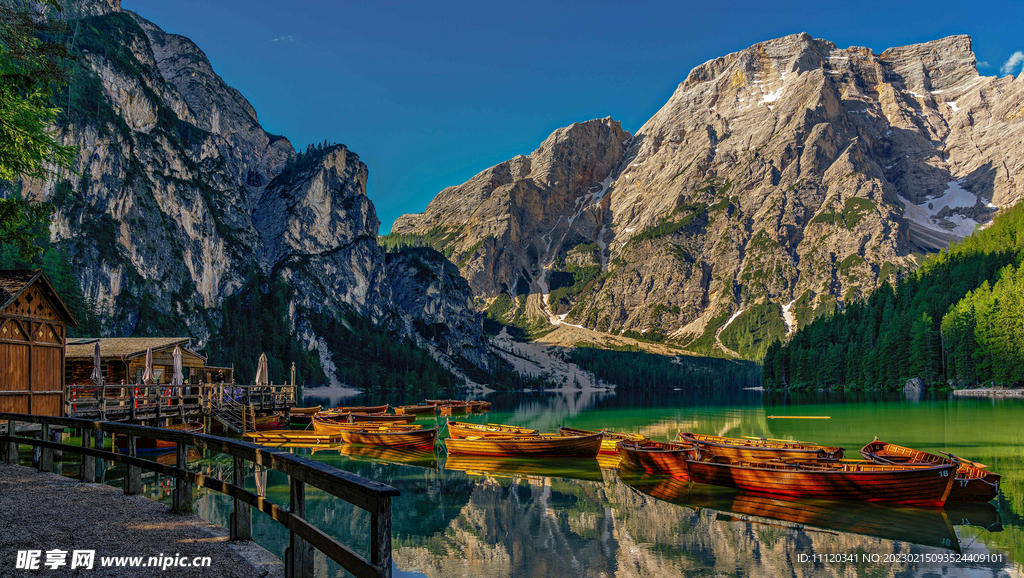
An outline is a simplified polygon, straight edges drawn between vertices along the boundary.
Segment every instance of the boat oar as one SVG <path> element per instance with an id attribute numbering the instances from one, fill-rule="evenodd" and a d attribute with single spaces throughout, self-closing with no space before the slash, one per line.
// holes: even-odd
<path id="1" fill-rule="evenodd" d="M 955 461 L 961 462 L 969 465 L 983 469 L 988 469 L 989 466 L 982 464 L 954 455 L 950 453 L 940 451 L 939 453 L 947 456 Z"/>
<path id="2" fill-rule="evenodd" d="M 831 419 L 831 416 L 776 416 L 772 415 L 767 417 L 767 419 Z"/>

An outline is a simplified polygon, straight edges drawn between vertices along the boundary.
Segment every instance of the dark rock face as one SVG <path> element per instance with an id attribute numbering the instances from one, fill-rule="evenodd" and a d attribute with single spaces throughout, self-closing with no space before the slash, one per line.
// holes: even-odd
<path id="1" fill-rule="evenodd" d="M 705 352 L 710 347 L 756 358 L 768 341 L 916 266 L 915 252 L 938 250 L 990 220 L 996 210 L 1019 201 L 1024 158 L 1015 145 L 1024 133 L 1024 78 L 979 77 L 969 37 L 957 36 L 876 54 L 865 48 L 838 49 L 830 42 L 799 34 L 765 42 L 695 67 L 664 106 L 631 138 L 608 118 L 558 130 L 534 153 L 488 169 L 463 185 L 442 190 L 422 215 L 406 215 L 395 222 L 395 232 L 428 234 L 453 257 L 479 297 L 491 298 L 503 291 L 532 293 L 522 305 L 530 315 L 610 332 L 654 331 Z M 601 268 L 555 304 L 548 301 L 560 272 L 579 274 L 581 253 Z M 575 154 L 547 154 L 568 137 L 576 143 Z M 558 180 L 557 194 L 529 195 L 538 182 L 549 187 Z M 608 134 L 593 130 L 597 125 L 615 127 Z"/>
<path id="2" fill-rule="evenodd" d="M 119 2 L 98 0 L 77 5 L 63 14 L 72 29 L 95 31 L 79 38 L 84 57 L 76 81 L 96 87 L 90 105 L 70 113 L 60 132 L 63 142 L 80 147 L 77 172 L 64 183 L 24 183 L 28 194 L 57 206 L 50 238 L 67 250 L 80 275 L 86 294 L 98 302 L 105 334 L 124 335 L 173 327 L 203 343 L 218 332 L 222 320 L 218 305 L 245 284 L 257 266 L 270 278 L 286 280 L 292 290 L 287 312 L 294 336 L 308 347 L 326 347 L 324 339 L 313 330 L 312 316 L 364 315 L 380 326 L 433 346 L 439 356 L 453 350 L 485 366 L 482 355 L 472 355 L 463 344 L 482 342 L 480 323 L 457 323 L 435 344 L 425 340 L 405 318 L 429 318 L 438 312 L 415 311 L 415 299 L 394 303 L 383 251 L 376 240 L 380 222 L 366 192 L 368 168 L 344 145 L 333 145 L 299 156 L 287 139 L 264 132 L 250 103 L 216 74 L 204 53 L 188 38 L 168 33 L 134 13 L 120 10 Z M 433 299 L 448 302 L 440 320 L 459 317 L 467 299 L 454 271 L 446 271 L 445 283 L 422 285 L 420 291 L 442 292 Z M 404 294 L 415 293 L 414 279 L 396 279 Z"/>

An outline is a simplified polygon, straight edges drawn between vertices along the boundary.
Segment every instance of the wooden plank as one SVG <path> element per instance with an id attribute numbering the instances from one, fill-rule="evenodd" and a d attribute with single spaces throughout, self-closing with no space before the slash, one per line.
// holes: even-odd
<path id="1" fill-rule="evenodd" d="M 133 465 L 129 461 L 123 487 L 125 495 L 135 495 L 141 493 L 142 484 L 141 475 L 141 468 L 137 465 Z M 129 434 L 127 438 L 127 455 L 133 458 L 137 456 L 137 439 L 135 435 Z"/>
<path id="2" fill-rule="evenodd" d="M 193 513 L 192 501 L 193 497 L 192 485 L 188 481 L 178 478 L 175 483 L 175 487 L 173 495 L 173 503 L 172 512 L 180 514 L 189 514 Z M 176 449 L 176 463 L 179 470 L 187 471 L 187 453 L 188 445 L 183 443 L 178 443 Z"/>
<path id="3" fill-rule="evenodd" d="M 392 516 L 390 498 L 385 498 L 378 501 L 378 509 L 371 514 L 371 549 L 370 564 L 381 570 L 380 576 L 384 578 L 392 578 Z"/>
<path id="4" fill-rule="evenodd" d="M 95 482 L 95 457 L 87 455 L 82 455 L 80 479 L 84 482 L 89 483 Z M 81 432 L 81 445 L 85 448 L 90 448 L 93 440 L 94 434 L 91 430 L 82 429 Z"/>
<path id="5" fill-rule="evenodd" d="M 313 578 L 313 565 L 312 546 L 308 543 L 294 530 L 290 529 L 289 544 L 285 554 L 285 560 L 286 578 Z M 305 483 L 291 476 L 289 480 L 290 494 L 290 514 L 301 519 L 305 519 Z"/>
<path id="6" fill-rule="evenodd" d="M 230 525 L 230 540 L 252 540 L 252 522 L 251 505 L 238 498 L 234 498 L 234 508 L 231 516 Z M 234 485 L 240 488 L 245 488 L 244 471 L 244 460 L 238 457 L 233 457 L 233 481 Z"/>

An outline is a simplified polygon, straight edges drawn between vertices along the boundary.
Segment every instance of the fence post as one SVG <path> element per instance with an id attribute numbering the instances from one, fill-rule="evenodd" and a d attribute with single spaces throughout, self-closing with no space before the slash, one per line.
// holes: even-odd
<path id="1" fill-rule="evenodd" d="M 97 463 L 97 471 L 96 476 L 101 483 L 105 483 L 108 460 L 100 458 Z M 98 431 L 94 432 L 94 449 L 105 450 L 105 433 L 102 429 Z M 113 437 L 112 440 L 112 452 L 113 450 Z"/>
<path id="2" fill-rule="evenodd" d="M 133 423 L 136 418 L 136 408 L 137 404 L 136 395 L 136 387 L 129 388 L 130 404 L 129 409 L 130 415 L 130 419 Z"/>
<path id="3" fill-rule="evenodd" d="M 376 511 L 371 513 L 371 548 L 370 563 L 380 569 L 382 578 L 392 578 L 392 535 L 391 498 L 386 496 L 378 498 Z"/>
<path id="4" fill-rule="evenodd" d="M 230 540 L 252 540 L 252 524 L 251 505 L 237 498 L 234 501 L 234 510 L 231 516 L 230 525 Z M 245 489 L 244 460 L 239 457 L 234 457 L 233 478 L 233 485 Z"/>
<path id="5" fill-rule="evenodd" d="M 300 537 L 290 531 L 289 545 L 285 553 L 285 568 L 286 578 L 313 578 L 313 567 L 312 546 L 307 543 Z M 305 518 L 305 505 L 304 482 L 297 480 L 294 476 L 289 476 L 290 484 L 290 512 L 300 518 Z"/>
<path id="6" fill-rule="evenodd" d="M 141 479 L 141 467 L 134 465 L 128 465 L 126 476 L 124 482 L 124 493 L 127 495 L 133 495 L 141 493 L 142 482 Z M 129 433 L 127 436 L 127 444 L 128 456 L 133 458 L 137 457 L 137 437 L 133 434 Z"/>
<path id="7" fill-rule="evenodd" d="M 5 449 L 5 461 L 10 464 L 18 464 L 18 444 L 15 442 L 7 442 Z M 7 431 L 9 436 L 13 436 L 16 435 L 16 421 L 13 419 L 8 419 L 8 427 Z"/>
<path id="8" fill-rule="evenodd" d="M 105 383 L 99 387 L 100 395 L 100 417 L 102 421 L 106 421 L 106 410 L 107 406 L 106 391 L 106 385 Z"/>
<path id="9" fill-rule="evenodd" d="M 40 452 L 40 456 L 38 464 L 38 468 L 40 472 L 51 472 L 53 468 L 53 451 L 47 448 L 43 447 Z M 49 424 L 44 421 L 41 425 L 40 440 L 43 441 L 49 441 Z"/>
<path id="10" fill-rule="evenodd" d="M 191 483 L 181 478 L 175 477 L 175 488 L 173 494 L 173 503 L 172 512 L 180 514 L 191 514 L 193 493 Z M 187 452 L 188 444 L 181 442 L 177 442 L 177 468 L 181 470 L 187 470 Z"/>
<path id="11" fill-rule="evenodd" d="M 95 457 L 83 454 L 82 456 L 80 478 L 83 482 L 90 483 L 95 483 Z M 82 448 L 89 448 L 92 442 L 93 434 L 92 430 L 88 429 L 82 429 L 81 444 Z"/>

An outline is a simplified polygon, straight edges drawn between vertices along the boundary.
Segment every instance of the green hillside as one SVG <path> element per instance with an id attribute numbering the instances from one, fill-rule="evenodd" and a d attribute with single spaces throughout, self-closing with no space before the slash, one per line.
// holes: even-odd
<path id="1" fill-rule="evenodd" d="M 768 348 L 763 367 L 765 387 L 778 389 L 829 388 L 898 388 L 909 378 L 920 377 L 928 384 L 951 382 L 956 385 L 989 384 L 1010 386 L 1024 383 L 1024 273 L 1021 269 L 1024 258 L 1024 208 L 1019 205 L 999 216 L 991 226 L 927 259 L 918 270 L 899 281 L 894 289 L 886 283 L 865 301 L 848 303 L 844 310 L 815 321 L 797 332 L 787 344 L 775 343 Z"/>

